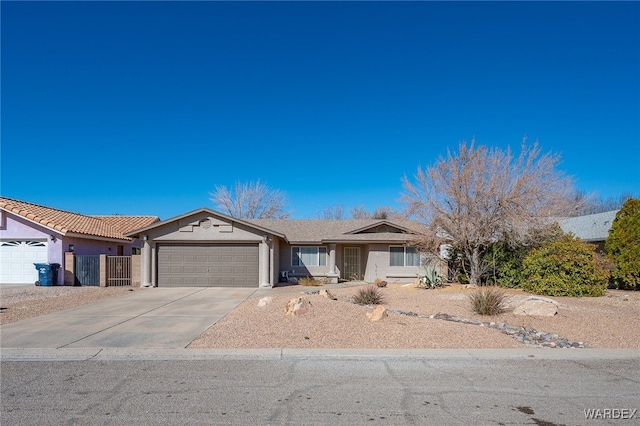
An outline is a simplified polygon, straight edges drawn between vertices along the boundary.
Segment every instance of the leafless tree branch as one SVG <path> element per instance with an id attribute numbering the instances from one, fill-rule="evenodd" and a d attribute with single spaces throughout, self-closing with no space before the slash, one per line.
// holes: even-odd
<path id="1" fill-rule="evenodd" d="M 277 190 L 272 189 L 258 180 L 254 182 L 236 182 L 234 188 L 233 192 L 223 185 L 216 185 L 214 191 L 210 193 L 210 200 L 216 204 L 219 209 L 226 211 L 229 215 L 237 218 L 252 219 L 283 218 L 289 217 L 289 213 L 286 210 L 286 199 L 283 193 Z"/>

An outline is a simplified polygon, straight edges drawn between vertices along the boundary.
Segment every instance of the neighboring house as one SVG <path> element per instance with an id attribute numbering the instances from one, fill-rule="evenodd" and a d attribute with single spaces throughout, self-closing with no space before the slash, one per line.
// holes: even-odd
<path id="1" fill-rule="evenodd" d="M 420 254 L 410 244 L 424 228 L 412 221 L 381 220 L 373 219 L 349 220 L 237 219 L 207 208 L 202 208 L 167 220 L 149 225 L 124 235 L 143 240 L 142 259 L 142 285 L 165 287 L 196 286 L 230 286 L 269 287 L 275 285 L 285 277 L 322 277 L 336 283 L 339 279 L 373 281 L 377 278 L 391 282 L 411 282 L 422 272 Z"/>
<path id="2" fill-rule="evenodd" d="M 567 233 L 570 232 L 584 241 L 589 242 L 597 246 L 598 251 L 604 251 L 604 244 L 616 215 L 619 210 L 614 210 L 606 212 L 574 217 L 560 219 L 558 223 L 563 232 Z"/>
<path id="3" fill-rule="evenodd" d="M 34 283 L 37 279 L 37 271 L 33 263 L 56 263 L 61 265 L 57 281 L 60 286 L 64 281 L 64 253 L 70 251 L 78 255 L 131 255 L 133 251 L 140 249 L 142 243 L 123 234 L 127 232 L 160 221 L 156 216 L 89 216 L 65 211 L 7 198 L 0 197 L 0 284 L 17 283 Z"/>

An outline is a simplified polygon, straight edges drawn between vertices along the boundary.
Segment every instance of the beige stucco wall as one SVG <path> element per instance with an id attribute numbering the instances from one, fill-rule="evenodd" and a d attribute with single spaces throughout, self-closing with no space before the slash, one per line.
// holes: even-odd
<path id="1" fill-rule="evenodd" d="M 236 223 L 230 223 L 219 219 L 204 212 L 202 212 L 179 220 L 173 221 L 157 228 L 152 229 L 146 232 L 150 240 L 161 242 L 199 242 L 216 241 L 239 242 L 260 242 L 265 234 L 260 232 Z"/>
<path id="2" fill-rule="evenodd" d="M 209 242 L 230 243 L 259 243 L 260 254 L 259 259 L 259 286 L 268 283 L 277 283 L 277 271 L 273 262 L 273 255 L 277 246 L 274 242 L 278 237 L 270 236 L 263 232 L 238 223 L 219 218 L 206 212 L 199 212 L 184 218 L 178 219 L 141 233 L 148 237 L 150 259 L 146 259 L 147 253 L 143 248 L 141 269 L 149 268 L 150 282 L 151 286 L 157 286 L 158 280 L 157 250 L 158 244 L 169 243 L 205 243 Z M 268 250 L 264 251 L 260 248 L 265 244 L 269 244 Z M 144 282 L 145 273 L 141 272 L 142 277 Z M 266 238 L 272 240 L 264 243 Z"/>

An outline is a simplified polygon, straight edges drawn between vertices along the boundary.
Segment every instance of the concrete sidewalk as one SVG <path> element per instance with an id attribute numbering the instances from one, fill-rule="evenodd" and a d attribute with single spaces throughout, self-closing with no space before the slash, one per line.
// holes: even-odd
<path id="1" fill-rule="evenodd" d="M 152 288 L 118 297 L 103 300 L 71 309 L 0 326 L 0 345 L 1 349 L 41 348 L 184 348 L 208 328 L 222 318 L 244 300 L 256 292 L 257 288 L 168 288 L 164 289 Z"/>

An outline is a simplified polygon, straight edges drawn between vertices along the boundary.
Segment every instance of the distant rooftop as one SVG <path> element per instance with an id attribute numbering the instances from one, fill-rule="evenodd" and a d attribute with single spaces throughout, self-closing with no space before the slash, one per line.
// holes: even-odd
<path id="1" fill-rule="evenodd" d="M 590 242 L 602 241 L 606 240 L 608 234 L 616 215 L 619 210 L 615 210 L 606 212 L 574 217 L 560 219 L 558 222 L 561 229 L 566 233 L 571 232 L 582 240 Z"/>

